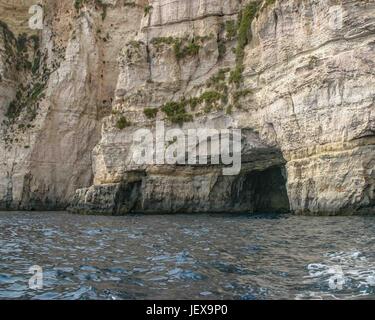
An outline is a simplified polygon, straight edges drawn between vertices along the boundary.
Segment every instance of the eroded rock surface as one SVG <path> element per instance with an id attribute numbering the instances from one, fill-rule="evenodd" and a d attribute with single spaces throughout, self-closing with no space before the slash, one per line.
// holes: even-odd
<path id="1" fill-rule="evenodd" d="M 216 0 L 190 0 L 114 1 L 81 1 L 79 7 L 71 1 L 46 1 L 46 26 L 40 34 L 40 48 L 31 54 L 43 57 L 38 71 L 10 71 L 14 64 L 7 68 L 3 53 L 0 60 L 0 95 L 3 139 L 1 143 L 0 196 L 1 207 L 14 209 L 65 208 L 70 205 L 70 211 L 82 213 L 123 214 L 130 212 L 283 212 L 291 210 L 297 214 L 349 214 L 374 213 L 375 191 L 375 1 L 336 1 L 288 0 L 264 1 Z M 213 166 L 165 166 L 159 165 L 137 166 L 132 162 L 133 134 L 139 128 L 155 129 L 155 122 L 164 120 L 168 128 L 191 128 L 242 129 L 242 170 L 238 176 L 223 176 L 221 168 Z M 20 82 L 43 85 L 35 117 L 24 124 L 27 114 L 25 107 L 11 122 L 5 114 L 9 104 L 16 98 Z M 164 112 L 163 106 L 172 102 L 184 111 L 177 120 Z"/>

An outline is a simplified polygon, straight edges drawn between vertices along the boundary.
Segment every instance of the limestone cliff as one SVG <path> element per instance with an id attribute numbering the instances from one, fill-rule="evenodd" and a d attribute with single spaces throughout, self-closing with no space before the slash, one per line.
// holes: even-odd
<path id="1" fill-rule="evenodd" d="M 1 128 L 0 207 L 7 209 L 63 209 L 69 206 L 71 211 L 86 213 L 124 214 L 130 212 L 248 212 L 291 211 L 297 214 L 358 214 L 375 212 L 375 0 L 360 1 L 338 0 L 268 0 L 264 1 L 218 0 L 91 1 L 45 0 L 43 4 L 45 18 L 43 31 L 20 35 L 20 17 L 29 3 L 14 4 L 15 18 L 7 20 L 0 16 L 0 80 Z M 213 166 L 194 166 L 136 165 L 132 162 L 133 134 L 138 128 L 154 128 L 157 120 L 165 120 L 169 128 L 242 128 L 242 170 L 238 176 L 223 176 L 221 168 Z"/>
<path id="2" fill-rule="evenodd" d="M 2 136 L 1 142 L 0 195 L 1 206 L 8 209 L 63 209 L 68 205 L 72 196 L 77 188 L 88 186 L 92 183 L 91 153 L 100 138 L 101 118 L 109 112 L 118 74 L 116 60 L 121 48 L 120 44 L 129 41 L 134 37 L 139 26 L 132 24 L 132 19 L 140 20 L 143 13 L 143 8 L 123 1 L 108 6 L 107 17 L 103 19 L 104 6 L 97 6 L 95 1 L 89 2 L 80 8 L 72 1 L 43 1 L 44 15 L 44 27 L 38 34 L 39 44 L 28 66 L 19 71 L 9 70 L 9 77 L 23 78 L 12 81 L 13 89 L 7 88 L 6 97 L 14 97 L 9 105 L 9 99 L 0 105 L 3 113 L 1 124 Z M 19 53 L 16 44 L 14 50 L 9 50 L 12 59 L 18 59 Z M 14 10 L 25 11 L 22 3 L 14 1 Z M 17 68 L 16 61 L 11 61 L 4 68 Z M 8 25 L 6 34 L 11 35 L 12 25 Z M 10 47 L 9 41 L 5 39 L 5 47 Z"/>

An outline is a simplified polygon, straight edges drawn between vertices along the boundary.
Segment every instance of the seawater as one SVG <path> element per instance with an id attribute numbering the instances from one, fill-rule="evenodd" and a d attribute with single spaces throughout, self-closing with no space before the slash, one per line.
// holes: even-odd
<path id="1" fill-rule="evenodd" d="M 244 300 L 267 299 L 375 299 L 375 217 L 308 217 L 268 214 L 263 215 L 233 214 L 133 215 L 121 217 L 78 216 L 65 213 L 13 212 L 0 213 L 0 299 L 180 299 L 233 299 Z M 39 265 L 43 271 L 43 288 L 35 291 L 29 287 L 29 267 Z"/>

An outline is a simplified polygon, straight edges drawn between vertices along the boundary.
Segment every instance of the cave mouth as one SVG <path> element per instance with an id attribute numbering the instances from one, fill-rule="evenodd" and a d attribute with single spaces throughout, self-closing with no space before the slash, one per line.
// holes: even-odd
<path id="1" fill-rule="evenodd" d="M 245 174 L 242 178 L 242 191 L 240 194 L 241 200 L 248 204 L 251 212 L 259 214 L 268 213 L 290 213 L 290 205 L 286 185 L 287 181 L 285 167 L 283 166 L 274 166 L 262 171 L 253 171 Z"/>
<path id="2" fill-rule="evenodd" d="M 178 198 L 181 186 L 180 180 L 176 179 L 172 176 L 153 176 L 143 175 L 132 182 L 128 181 L 118 190 L 119 194 L 115 201 L 117 205 L 116 214 L 137 213 L 217 213 L 222 212 L 229 213 L 276 214 L 290 213 L 290 208 L 286 185 L 287 181 L 286 175 L 285 166 L 281 164 L 261 170 L 244 171 L 237 176 L 219 176 L 209 194 L 209 199 L 201 198 L 192 196 L 182 193 L 182 197 Z M 170 192 L 167 197 L 162 186 L 162 184 L 173 188 L 177 193 Z M 195 185 L 202 185 L 202 181 L 209 181 L 205 176 Z M 196 190 L 198 197 L 201 189 Z M 153 188 L 156 180 L 157 188 Z M 185 183 L 192 183 L 195 181 L 189 181 Z M 163 178 L 167 180 L 158 180 Z"/>

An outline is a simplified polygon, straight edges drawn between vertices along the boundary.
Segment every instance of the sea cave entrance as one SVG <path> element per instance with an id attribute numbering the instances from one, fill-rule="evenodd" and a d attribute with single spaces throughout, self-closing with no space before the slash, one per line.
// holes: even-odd
<path id="1" fill-rule="evenodd" d="M 234 202 L 242 208 L 242 210 L 253 213 L 290 213 L 290 205 L 286 186 L 287 180 L 284 165 L 274 166 L 262 171 L 252 171 L 248 173 L 243 173 L 235 185 L 234 196 Z"/>

